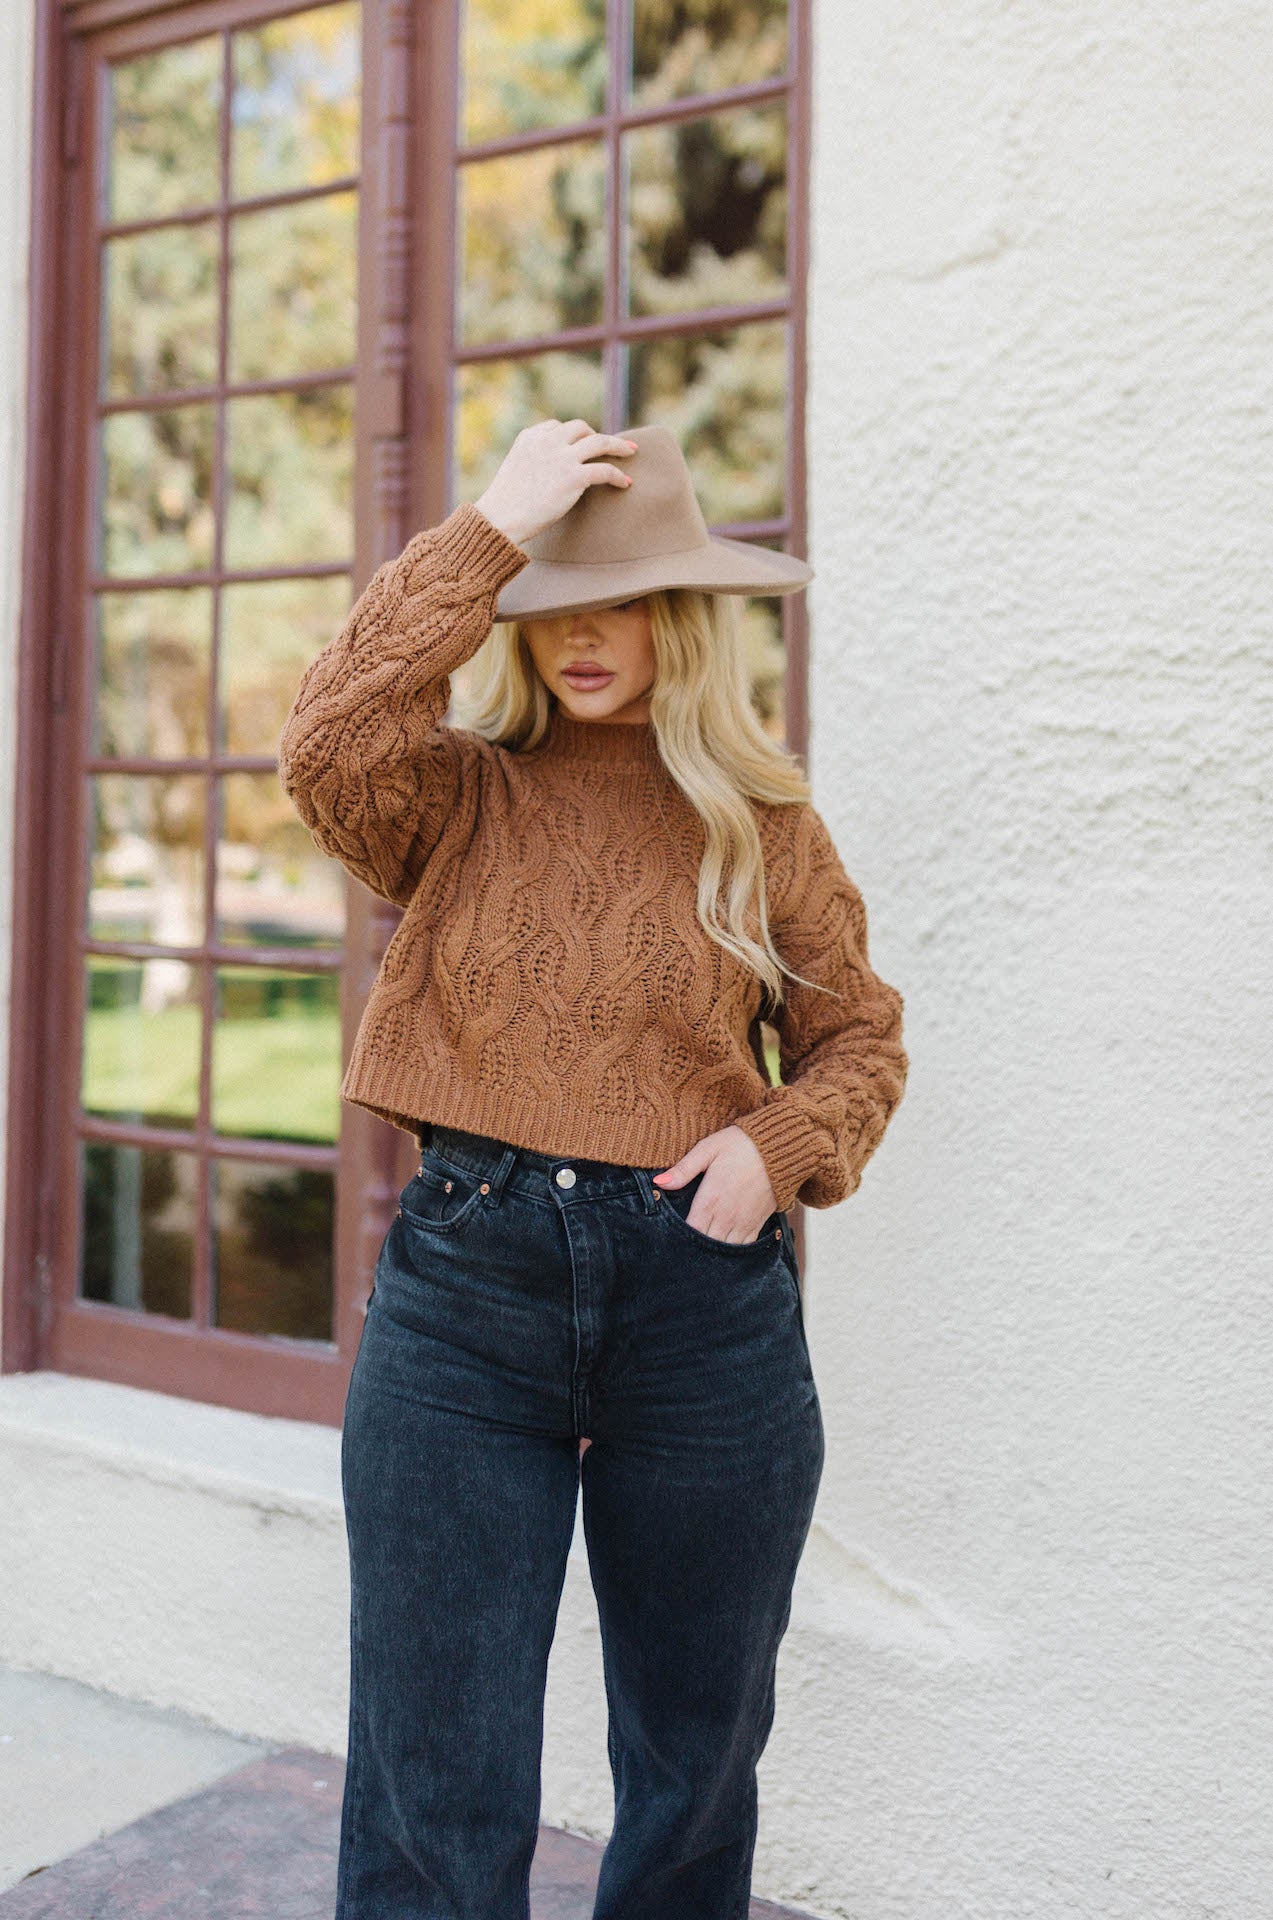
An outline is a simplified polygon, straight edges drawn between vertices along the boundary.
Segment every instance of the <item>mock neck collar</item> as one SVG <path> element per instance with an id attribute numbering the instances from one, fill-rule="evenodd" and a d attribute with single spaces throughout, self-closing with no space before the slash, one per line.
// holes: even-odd
<path id="1" fill-rule="evenodd" d="M 605 766 L 634 765 L 657 766 L 662 764 L 654 729 L 651 721 L 629 722 L 581 720 L 571 716 L 559 705 L 554 705 L 541 751 L 557 760 L 588 762 Z"/>

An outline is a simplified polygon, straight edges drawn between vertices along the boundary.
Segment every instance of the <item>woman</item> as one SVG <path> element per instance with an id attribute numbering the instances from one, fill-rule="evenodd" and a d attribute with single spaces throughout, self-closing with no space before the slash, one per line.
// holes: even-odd
<path id="1" fill-rule="evenodd" d="M 864 913 L 795 760 L 770 741 L 751 711 L 737 620 L 740 594 L 795 592 L 811 575 L 800 559 L 709 535 L 675 436 L 655 426 L 618 436 L 551 419 L 520 432 L 489 487 L 381 567 L 300 687 L 281 742 L 281 779 L 319 845 L 404 911 L 364 1010 L 341 1094 L 418 1136 L 421 1160 L 383 1242 L 346 1406 L 342 1465 L 352 1576 L 350 1725 L 337 1920 L 525 1920 L 539 1813 L 544 1678 L 579 1493 L 602 1634 L 616 1818 L 601 1864 L 595 1920 L 737 1920 L 746 1913 L 756 1829 L 756 1764 L 772 1725 L 776 1656 L 823 1465 L 823 1429 L 808 1357 L 789 1207 L 833 1205 L 853 1191 L 904 1089 L 900 995 L 869 968 Z M 471 727 L 447 727 L 451 673 L 476 653 L 498 618 Z M 762 1016 L 780 1033 L 783 1085 L 771 1086 L 758 1034 Z"/>

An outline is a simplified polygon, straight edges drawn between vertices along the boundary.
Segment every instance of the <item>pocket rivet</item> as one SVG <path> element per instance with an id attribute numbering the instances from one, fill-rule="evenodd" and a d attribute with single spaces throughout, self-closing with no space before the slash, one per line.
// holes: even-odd
<path id="1" fill-rule="evenodd" d="M 774 1229 L 774 1235 L 775 1239 L 781 1239 L 781 1229 Z"/>
<path id="2" fill-rule="evenodd" d="M 480 1190 L 483 1194 L 489 1193 L 490 1189 L 489 1183 L 482 1182 Z"/>
<path id="3" fill-rule="evenodd" d="M 447 1180 L 445 1183 L 445 1191 L 449 1193 L 452 1189 L 453 1184 L 451 1180 Z"/>

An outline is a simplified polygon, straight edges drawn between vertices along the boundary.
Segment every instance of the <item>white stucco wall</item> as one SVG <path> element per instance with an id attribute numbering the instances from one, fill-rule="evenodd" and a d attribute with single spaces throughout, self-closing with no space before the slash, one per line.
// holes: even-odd
<path id="1" fill-rule="evenodd" d="M 892 1133 L 856 1198 L 811 1222 L 810 1327 L 831 1439 L 821 1523 L 877 1573 L 893 1636 L 849 1634 L 822 1691 L 789 1702 L 823 1907 L 858 1920 L 1060 1920 L 1060 1915 L 1265 1920 L 1273 1871 L 1273 1696 L 1267 1628 L 1273 1579 L 1270 1263 L 1270 584 L 1273 543 L 1273 19 L 1253 0 L 840 5 L 817 0 L 810 441 L 815 786 L 870 909 L 874 958 L 905 994 L 913 1077 Z M 956 1624 L 949 1650 L 915 1642 L 913 1588 Z"/>
<path id="2" fill-rule="evenodd" d="M 7 1082 L 12 891 L 14 726 L 24 476 L 32 74 L 34 39 L 34 0 L 14 0 L 0 19 L 0 686 L 6 695 L 0 702 L 0 1168 L 4 1163 L 6 1128 L 4 1089 Z M 0 1245 L 3 1233 L 3 1182 L 0 1178 Z"/>

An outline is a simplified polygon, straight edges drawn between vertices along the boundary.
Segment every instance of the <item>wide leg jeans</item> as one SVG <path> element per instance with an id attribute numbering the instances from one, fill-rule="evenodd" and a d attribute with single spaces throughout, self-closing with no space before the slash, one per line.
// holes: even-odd
<path id="1" fill-rule="evenodd" d="M 529 1871 L 538 1831 L 545 1675 L 579 1497 L 601 1629 L 616 1814 L 601 1864 L 594 1920 L 744 1920 L 758 1819 L 756 1766 L 774 1720 L 776 1659 L 824 1460 L 824 1430 L 807 1347 L 790 1219 L 775 1212 L 751 1242 L 732 1244 L 702 1233 L 685 1219 L 700 1181 L 660 1194 L 648 1168 L 528 1152 L 484 1136 L 427 1126 L 419 1163 L 383 1243 L 348 1396 L 341 1454 L 352 1585 L 349 1752 L 340 1846 L 337 1920 L 527 1920 Z"/>

